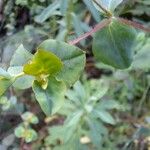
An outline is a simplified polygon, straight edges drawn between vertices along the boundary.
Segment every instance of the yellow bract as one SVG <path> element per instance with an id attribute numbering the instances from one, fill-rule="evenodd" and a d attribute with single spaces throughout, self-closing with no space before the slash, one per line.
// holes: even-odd
<path id="1" fill-rule="evenodd" d="M 48 77 L 53 76 L 59 72 L 63 66 L 63 64 L 61 60 L 54 54 L 52 52 L 41 49 L 38 49 L 38 50 L 30 61 L 26 64 L 25 64 L 23 69 L 24 73 L 30 75 L 35 76 L 37 80 L 41 85 L 43 89 L 46 89 L 48 84 Z"/>

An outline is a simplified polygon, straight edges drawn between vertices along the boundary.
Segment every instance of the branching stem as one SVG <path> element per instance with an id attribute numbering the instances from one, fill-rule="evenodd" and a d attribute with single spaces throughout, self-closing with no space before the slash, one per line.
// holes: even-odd
<path id="1" fill-rule="evenodd" d="M 106 26 L 111 22 L 111 18 L 107 19 L 105 19 L 98 24 L 92 29 L 88 32 L 82 35 L 76 39 L 68 42 L 68 43 L 72 45 L 76 45 L 78 43 L 82 40 L 88 37 L 89 36 L 90 36 L 94 33 L 98 31 Z"/>

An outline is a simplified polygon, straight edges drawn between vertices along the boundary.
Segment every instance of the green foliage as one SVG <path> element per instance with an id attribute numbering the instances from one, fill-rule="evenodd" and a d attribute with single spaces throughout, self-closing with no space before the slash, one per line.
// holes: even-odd
<path id="1" fill-rule="evenodd" d="M 108 89 L 108 84 L 106 81 L 102 80 L 91 80 L 82 84 L 78 81 L 73 87 L 73 89 L 71 89 L 66 93 L 66 97 L 67 97 L 65 105 L 60 109 L 59 113 L 67 116 L 67 119 L 65 121 L 63 126 L 54 127 L 50 128 L 50 136 L 47 137 L 46 142 L 48 144 L 52 144 L 51 142 L 55 143 L 56 141 L 54 140 L 60 140 L 63 144 L 58 147 L 68 148 L 67 146 L 71 145 L 71 143 L 76 141 L 77 139 L 78 141 L 79 145 L 84 146 L 82 145 L 87 144 L 83 139 L 83 143 L 82 144 L 82 139 L 85 135 L 89 139 L 88 143 L 92 142 L 97 147 L 101 146 L 103 136 L 106 136 L 108 131 L 104 125 L 106 123 L 113 125 L 115 124 L 115 122 L 113 118 L 110 114 L 108 110 L 114 109 L 120 109 L 120 105 L 115 101 L 113 100 L 103 99 L 103 97 L 106 93 Z M 72 149 L 74 150 L 79 149 L 75 147 Z M 110 101 L 110 104 L 107 108 L 107 103 L 108 105 Z M 101 91 L 100 93 L 98 92 Z"/>
<path id="2" fill-rule="evenodd" d="M 15 136 L 19 138 L 22 138 L 26 142 L 28 143 L 36 140 L 38 136 L 35 130 L 31 128 L 30 124 L 37 124 L 39 121 L 37 117 L 33 114 L 30 112 L 24 112 L 26 113 L 22 114 L 23 123 L 18 126 L 15 130 Z"/>
<path id="3" fill-rule="evenodd" d="M 37 52 L 33 55 L 28 52 L 21 44 L 18 48 L 13 56 L 8 69 L 9 74 L 1 68 L 1 80 L 0 84 L 2 88 L 1 87 L 0 95 L 3 95 L 7 88 L 15 82 L 14 86 L 20 89 L 24 89 L 28 88 L 32 86 L 36 98 L 45 114 L 48 115 L 55 113 L 59 110 L 63 104 L 63 101 L 66 90 L 66 87 L 70 87 L 75 81 L 77 81 L 80 75 L 83 70 L 85 63 L 85 54 L 80 49 L 75 47 L 76 46 L 71 46 L 66 43 L 53 40 L 47 40 L 39 45 Z M 32 85 L 33 82 L 33 87 Z"/>
<path id="4" fill-rule="evenodd" d="M 83 69 L 85 65 L 85 53 L 83 51 L 76 47 L 60 41 L 52 40 L 46 40 L 40 44 L 38 48 L 40 49 L 44 49 L 53 53 L 58 57 L 60 58 L 63 64 L 63 68 L 62 69 L 56 76 L 57 79 L 60 80 L 64 81 L 67 87 L 69 86 L 69 87 L 73 84 L 78 80 L 80 75 L 83 71 Z"/>
<path id="5" fill-rule="evenodd" d="M 1 68 L 0 69 L 0 96 L 2 96 L 5 92 L 7 89 L 8 88 L 12 85 L 15 79 L 8 74 L 10 73 L 8 73 L 4 70 Z"/>
<path id="6" fill-rule="evenodd" d="M 102 6 L 107 10 L 113 13 L 117 6 L 121 3 L 122 3 L 123 0 L 93 0 L 95 6 L 99 11 L 104 13 L 102 9 L 100 9 L 100 6 L 99 8 L 98 4 Z"/>
<path id="7" fill-rule="evenodd" d="M 135 39 L 136 36 L 135 31 L 134 29 L 126 25 L 124 25 L 118 22 L 117 20 L 113 19 L 113 20 L 108 26 L 101 30 L 96 33 L 94 37 L 93 44 L 93 50 L 95 57 L 98 60 L 96 61 L 100 61 L 106 64 L 114 67 L 119 69 L 123 69 L 127 68 L 131 65 L 133 57 L 133 46 Z"/>
<path id="8" fill-rule="evenodd" d="M 22 116 L 21 116 L 23 120 L 24 121 L 31 124 L 37 124 L 39 122 L 37 116 L 36 117 L 33 113 L 29 112 L 24 112 L 26 113 L 22 114 Z"/>
<path id="9" fill-rule="evenodd" d="M 24 127 L 20 126 L 15 129 L 15 134 L 18 138 L 22 138 L 26 140 L 24 141 L 28 143 L 33 141 L 37 139 L 37 132 L 36 134 L 35 130 L 31 129 L 25 129 Z"/>
<path id="10" fill-rule="evenodd" d="M 33 86 L 33 90 L 35 94 L 35 96 L 37 100 L 41 107 L 41 108 L 46 115 L 48 116 L 55 113 L 60 109 L 64 102 L 64 95 L 66 90 L 66 86 L 65 86 L 64 82 L 56 80 L 55 78 L 50 78 L 49 76 L 48 81 L 48 85 L 46 89 L 43 89 L 39 83 L 38 81 L 34 81 Z"/>
<path id="11" fill-rule="evenodd" d="M 145 114 L 149 109 L 149 85 L 150 81 L 149 68 L 149 40 L 148 35 L 141 33 L 137 35 L 131 25 L 138 27 L 127 20 L 130 25 L 125 25 L 119 18 L 119 14 L 125 17 L 144 23 L 145 27 L 150 25 L 147 19 L 149 15 L 149 0 L 130 1 L 116 0 L 85 0 L 81 1 L 77 0 L 19 0 L 11 1 L 5 0 L 0 3 L 0 19 L 2 35 L 5 34 L 0 43 L 2 48 L 2 63 L 9 62 L 7 56 L 11 55 L 16 47 L 17 48 L 10 62 L 10 65 L 7 70 L 0 68 L 0 113 L 2 111 L 0 124 L 1 128 L 0 133 L 4 129 L 8 130 L 7 122 L 1 126 L 4 117 L 21 116 L 23 122 L 15 130 L 15 135 L 21 139 L 21 146 L 33 149 L 75 150 L 103 150 L 122 149 L 124 144 L 126 149 L 137 149 L 137 146 L 141 149 L 147 149 L 147 146 L 143 148 L 143 142 L 149 145 L 149 129 L 141 126 L 147 125 L 143 119 Z M 79 38 L 79 44 L 82 49 L 86 49 L 87 61 L 85 59 L 85 52 L 70 42 L 66 43 L 61 41 L 69 41 L 85 33 L 83 32 L 89 32 Z M 89 79 L 87 79 L 77 82 L 84 69 L 86 61 L 86 69 Z M 86 35 L 91 35 L 95 32 L 93 44 L 89 39 L 80 40 Z M 99 21 L 105 17 L 111 21 L 102 29 L 103 22 Z M 45 115 L 43 115 L 37 106 L 34 98 L 36 99 Z M 130 140 L 131 134 L 133 134 L 136 126 L 139 129 Z M 3 95 L 11 85 L 13 86 L 7 93 L 7 97 Z M 92 29 L 89 25 L 93 26 L 96 22 L 100 22 L 97 26 Z M 22 94 L 19 89 L 29 89 Z M 8 149 L 17 148 L 15 141 L 14 146 L 8 147 Z M 101 76 L 101 79 L 90 79 L 96 76 Z M 93 45 L 93 49 L 94 59 L 91 52 L 91 45 Z M 97 60 L 96 65 L 99 69 L 95 68 L 94 57 Z M 38 140 L 29 145 L 25 144 L 34 141 L 38 138 Z M 127 110 L 121 113 L 114 110 Z M 33 89 L 34 97 L 30 91 L 30 87 Z M 31 109 L 34 113 L 28 112 L 22 113 Z M 0 149 L 4 141 L 0 142 Z M 18 43 L 23 43 L 18 48 Z M 8 119 L 9 124 L 14 124 Z M 34 50 L 29 52 L 25 49 Z M 36 48 L 34 46 L 42 43 Z M 47 128 L 50 128 L 47 135 Z M 134 124 L 134 128 L 129 124 Z M 142 143 L 142 148 L 140 148 L 140 143 Z M 41 122 L 37 125 L 39 121 L 38 116 Z M 34 115 L 36 112 L 39 116 Z M 132 10 L 133 7 L 137 9 Z M 127 16 L 124 14 L 128 12 Z M 44 118 L 46 114 L 45 123 Z M 4 60 L 3 55 L 6 57 Z M 126 141 L 129 141 L 126 145 Z M 136 146 L 135 142 L 138 142 Z"/>
<path id="12" fill-rule="evenodd" d="M 23 68 L 24 73 L 30 75 L 39 77 L 38 76 L 44 75 L 53 76 L 60 71 L 63 65 L 61 61 L 57 56 L 50 52 L 40 49 L 39 48 L 33 57 L 32 60 L 28 63 L 24 65 L 24 70 Z"/>

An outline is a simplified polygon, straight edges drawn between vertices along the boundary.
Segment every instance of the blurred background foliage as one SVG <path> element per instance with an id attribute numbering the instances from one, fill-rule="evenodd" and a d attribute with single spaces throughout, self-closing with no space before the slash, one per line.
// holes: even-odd
<path id="1" fill-rule="evenodd" d="M 85 50 L 87 54 L 87 61 L 85 71 L 81 78 L 81 82 L 76 83 L 74 87 L 66 94 L 66 104 L 56 116 L 46 118 L 35 102 L 33 95 L 29 89 L 24 92 L 11 88 L 7 94 L 0 99 L 0 150 L 11 149 L 20 149 L 65 150 L 78 150 L 82 149 L 103 150 L 149 150 L 150 148 L 150 86 L 150 39 L 149 34 L 138 31 L 138 34 L 134 50 L 135 55 L 134 60 L 130 68 L 123 71 L 114 69 L 101 63 L 95 62 L 91 51 L 91 38 L 81 41 L 78 46 Z M 4 0 L 0 0 L 0 65 L 6 68 L 15 49 L 22 43 L 27 49 L 33 53 L 36 51 L 35 47 L 42 41 L 49 38 L 57 39 L 63 41 L 68 41 L 76 38 L 89 30 L 100 21 L 103 17 L 94 7 L 91 0 Z M 116 15 L 139 22 L 150 28 L 150 0 L 124 0 L 117 10 Z M 95 103 L 103 110 L 96 113 L 100 123 L 97 123 L 97 118 L 89 119 L 93 113 L 89 110 L 96 109 Z M 35 141 L 27 144 L 14 136 L 14 128 L 16 128 L 15 133 L 17 137 L 24 137 L 27 142 Z M 30 115 L 32 119 L 28 120 L 23 119 L 24 113 Z M 107 86 L 98 86 L 97 83 L 101 83 L 102 79 Z M 65 126 L 70 126 L 70 132 L 65 130 Z M 82 103 L 84 107 L 81 109 L 77 106 Z M 28 134 L 24 135 L 25 126 Z M 36 123 L 29 122 L 34 118 Z M 95 100 L 91 100 L 94 92 Z M 69 137 L 71 142 L 65 142 Z M 101 91 L 105 93 L 100 96 Z M 108 104 L 103 104 L 104 100 Z M 89 103 L 92 108 L 87 105 Z M 79 112 L 83 109 L 82 113 Z M 32 115 L 32 113 L 37 115 Z"/>

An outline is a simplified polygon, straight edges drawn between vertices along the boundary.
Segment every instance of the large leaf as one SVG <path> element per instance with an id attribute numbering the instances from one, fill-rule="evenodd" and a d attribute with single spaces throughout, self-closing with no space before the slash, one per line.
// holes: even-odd
<path id="1" fill-rule="evenodd" d="M 38 81 L 35 80 L 33 84 L 33 90 L 35 94 L 35 96 L 37 100 L 40 105 L 41 108 L 46 115 L 50 115 L 55 113 L 60 109 L 63 104 L 64 96 L 66 88 L 65 84 L 61 81 L 58 81 L 54 78 L 49 78 L 49 82 L 48 86 L 46 90 L 43 89 Z"/>
<path id="2" fill-rule="evenodd" d="M 57 79 L 62 80 L 66 83 L 67 86 L 73 85 L 72 84 L 79 79 L 79 77 L 83 70 L 85 65 L 85 55 L 83 51 L 82 51 L 78 48 L 74 46 L 72 46 L 66 43 L 49 39 L 51 40 L 47 40 L 40 44 L 39 48 L 47 50 L 52 52 L 56 55 L 62 60 L 64 65 L 61 71 L 58 73 L 57 78 Z"/>
<path id="3" fill-rule="evenodd" d="M 136 35 L 136 33 L 134 29 L 133 28 L 126 25 L 122 24 L 115 19 L 113 19 L 113 20 L 109 25 L 98 32 L 94 35 L 93 47 L 93 51 L 94 55 L 98 62 L 99 61 L 100 61 L 106 64 L 114 67 L 119 69 L 123 69 L 127 68 L 131 65 L 133 57 L 132 47 L 133 47 Z"/>
<path id="4" fill-rule="evenodd" d="M 11 66 L 21 66 L 28 62 L 32 57 L 33 55 L 22 46 L 24 45 L 20 45 L 15 52 L 11 60 L 10 65 Z"/>
<path id="5" fill-rule="evenodd" d="M 63 65 L 60 59 L 54 54 L 52 52 L 41 49 L 38 49 L 38 50 L 33 57 L 31 61 L 30 61 L 26 64 L 25 64 L 23 69 L 24 73 L 28 74 L 29 75 L 37 76 L 44 75 L 50 75 L 50 76 L 54 75 L 60 71 Z"/>
<path id="6" fill-rule="evenodd" d="M 7 87 L 8 89 L 10 85 L 11 86 L 15 80 L 14 78 L 9 75 L 9 73 L 8 73 L 4 70 L 1 68 L 0 69 L 0 96 L 2 96 L 5 92 L 7 89 Z"/>

